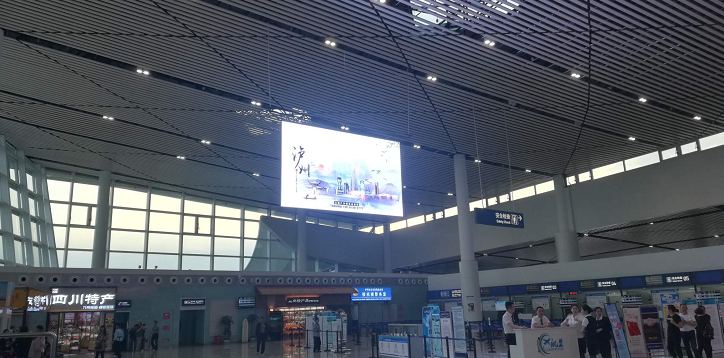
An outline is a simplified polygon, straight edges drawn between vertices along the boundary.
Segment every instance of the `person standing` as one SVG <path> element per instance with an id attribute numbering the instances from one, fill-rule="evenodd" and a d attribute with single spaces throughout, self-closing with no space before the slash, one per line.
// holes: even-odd
<path id="1" fill-rule="evenodd" d="M 539 305 L 536 309 L 536 316 L 533 317 L 531 323 L 531 328 L 550 328 L 555 327 L 550 321 L 544 314 L 544 308 L 540 306 Z"/>
<path id="2" fill-rule="evenodd" d="M 151 336 L 151 340 L 150 344 L 151 344 L 152 351 L 157 351 L 158 347 L 158 339 L 159 333 L 158 322 L 154 320 L 154 322 L 153 326 L 151 330 L 152 335 Z"/>
<path id="3" fill-rule="evenodd" d="M 711 317 L 705 313 L 704 307 L 700 306 L 695 311 L 695 318 L 697 323 L 696 327 L 697 347 L 697 357 L 702 358 L 702 351 L 705 353 L 707 358 L 712 358 L 713 356 L 711 341 L 714 339 L 714 330 L 711 324 Z"/>
<path id="4" fill-rule="evenodd" d="M 694 313 L 689 313 L 687 304 L 681 304 L 679 316 L 682 320 L 683 324 L 681 328 L 681 335 L 688 358 L 701 358 L 701 354 L 696 354 L 698 351 L 696 334 L 695 329 L 697 325 Z"/>
<path id="5" fill-rule="evenodd" d="M 683 321 L 679 315 L 678 311 L 674 305 L 668 305 L 667 328 L 667 348 L 671 357 L 676 358 L 683 358 L 683 352 L 681 346 L 681 327 L 683 327 Z"/>
<path id="6" fill-rule="evenodd" d="M 107 334 L 105 326 L 102 326 L 99 331 L 97 337 L 96 335 L 95 344 L 95 349 L 94 347 L 95 354 L 95 358 L 104 358 L 104 354 L 106 349 Z"/>
<path id="7" fill-rule="evenodd" d="M 516 338 L 514 329 L 524 329 L 528 327 L 522 326 L 518 326 L 514 324 L 513 319 L 513 314 L 515 311 L 514 303 L 508 300 L 505 304 L 506 311 L 502 318 L 502 323 L 505 335 L 505 340 L 507 345 L 508 357 L 510 357 L 510 345 L 516 345 Z"/>
<path id="8" fill-rule="evenodd" d="M 265 344 L 267 337 L 268 332 L 268 328 L 263 316 L 259 317 L 259 321 L 256 326 L 256 341 L 257 349 L 256 347 L 257 352 L 263 355 L 265 351 Z"/>
<path id="9" fill-rule="evenodd" d="M 587 316 L 583 323 L 585 331 L 586 343 L 590 357 L 592 358 L 600 353 L 603 358 L 611 358 L 611 348 L 610 341 L 612 329 L 610 321 L 607 317 L 603 316 L 601 307 L 596 307 L 594 310 L 595 314 Z"/>
<path id="10" fill-rule="evenodd" d="M 42 358 L 44 354 L 46 344 L 45 343 L 45 337 L 37 337 L 32 340 L 28 352 L 28 358 Z M 36 332 L 44 332 L 44 326 L 38 325 L 36 328 Z"/>
<path id="11" fill-rule="evenodd" d="M 586 342 L 583 330 L 584 329 L 582 325 L 585 318 L 585 315 L 579 311 L 579 308 L 576 304 L 570 307 L 571 312 L 561 324 L 562 327 L 572 327 L 576 328 L 578 340 L 579 356 L 581 358 L 585 358 L 586 348 Z"/>
<path id="12" fill-rule="evenodd" d="M 128 340 L 129 350 L 131 351 L 135 351 L 138 343 L 137 338 L 137 333 L 140 326 L 139 324 L 135 324 L 128 332 Z"/>
<path id="13" fill-rule="evenodd" d="M 30 347 L 33 341 L 33 338 L 28 337 L 26 338 L 18 338 L 13 341 L 12 347 L 15 354 L 17 358 L 28 358 Z M 30 329 L 26 326 L 21 326 L 19 332 L 20 333 L 28 333 Z"/>
<path id="14" fill-rule="evenodd" d="M 145 349 L 146 345 L 146 326 L 144 322 L 139 329 L 137 333 L 138 336 L 140 333 L 140 350 L 142 353 Z"/>
<path id="15" fill-rule="evenodd" d="M 123 347 L 123 343 L 125 336 L 121 324 L 117 324 L 116 329 L 113 335 L 113 350 L 116 357 L 117 358 L 122 358 L 121 353 Z"/>
<path id="16" fill-rule="evenodd" d="M 321 352 L 321 328 L 319 322 L 319 318 L 315 316 L 314 320 L 313 329 L 313 333 L 314 345 L 313 352 Z"/>

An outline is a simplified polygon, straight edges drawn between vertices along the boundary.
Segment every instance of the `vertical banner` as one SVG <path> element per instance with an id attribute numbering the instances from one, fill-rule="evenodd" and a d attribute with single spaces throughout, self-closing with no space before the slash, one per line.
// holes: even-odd
<path id="1" fill-rule="evenodd" d="M 605 307 L 606 312 L 611 324 L 614 338 L 618 352 L 618 358 L 630 358 L 629 350 L 627 345 L 626 338 L 624 334 L 622 324 L 618 314 L 617 309 L 615 304 L 606 304 Z"/>
<path id="2" fill-rule="evenodd" d="M 713 352 L 714 351 L 720 351 L 724 350 L 724 341 L 722 338 L 722 333 L 719 308 L 715 299 L 702 300 L 702 305 L 705 309 L 705 313 L 710 315 L 711 320 L 711 324 L 714 329 L 714 338 L 711 342 Z"/>
<path id="3" fill-rule="evenodd" d="M 422 322 L 423 336 L 430 337 L 432 336 L 432 306 L 424 306 L 422 309 Z M 431 339 L 427 339 L 425 344 L 424 351 L 426 357 L 433 357 L 433 352 Z"/>
<path id="4" fill-rule="evenodd" d="M 434 357 L 438 358 L 443 358 L 443 342 L 440 338 L 442 337 L 441 333 L 440 318 L 440 309 L 438 305 L 433 305 L 431 312 L 431 329 L 432 333 L 433 349 Z"/>
<path id="5" fill-rule="evenodd" d="M 454 350 L 454 337 L 451 312 L 446 311 L 442 311 L 440 314 L 440 320 L 441 334 L 443 346 L 443 357 L 452 357 Z M 445 347 L 445 343 L 448 343 L 447 347 Z M 449 338 L 447 341 L 443 338 Z"/>
<path id="6" fill-rule="evenodd" d="M 659 314 L 658 308 L 653 306 L 640 307 L 644 339 L 645 339 L 647 350 L 652 350 L 663 349 L 664 345 L 663 340 L 663 332 Z"/>
<path id="7" fill-rule="evenodd" d="M 644 356 L 647 352 L 645 339 L 642 333 L 641 312 L 639 307 L 624 307 L 623 310 L 624 318 L 626 325 L 627 340 L 630 354 L 634 356 Z"/>
<path id="8" fill-rule="evenodd" d="M 462 340 L 466 338 L 466 336 L 464 316 L 463 307 L 459 306 L 453 307 L 451 311 L 453 323 L 453 330 L 455 341 L 454 348 L 455 356 L 468 357 L 467 350 L 466 341 Z"/>

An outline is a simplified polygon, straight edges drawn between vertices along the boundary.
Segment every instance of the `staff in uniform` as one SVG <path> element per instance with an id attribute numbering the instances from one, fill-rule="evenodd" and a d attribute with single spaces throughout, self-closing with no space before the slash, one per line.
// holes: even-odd
<path id="1" fill-rule="evenodd" d="M 540 306 L 539 305 L 536 309 L 536 316 L 533 317 L 531 323 L 531 328 L 550 328 L 555 327 L 550 321 L 544 314 L 544 308 Z"/>
<path id="2" fill-rule="evenodd" d="M 601 307 L 596 307 L 594 310 L 595 314 L 587 316 L 583 323 L 585 333 L 586 343 L 589 355 L 591 358 L 596 357 L 599 352 L 603 358 L 611 358 L 611 348 L 610 341 L 612 329 L 610 321 L 607 316 L 603 316 Z"/>
<path id="3" fill-rule="evenodd" d="M 585 358 L 586 348 L 586 343 L 582 325 L 584 320 L 587 317 L 579 311 L 579 307 L 576 304 L 570 307 L 571 312 L 561 324 L 562 327 L 573 327 L 577 329 L 578 345 L 580 358 Z"/>
<path id="4" fill-rule="evenodd" d="M 522 326 L 518 326 L 514 324 L 513 319 L 513 314 L 515 311 L 514 303 L 510 301 L 505 303 L 506 312 L 502 318 L 502 323 L 505 335 L 506 343 L 508 347 L 508 357 L 510 357 L 510 346 L 516 344 L 516 338 L 515 334 L 514 329 L 524 329 L 528 327 Z"/>

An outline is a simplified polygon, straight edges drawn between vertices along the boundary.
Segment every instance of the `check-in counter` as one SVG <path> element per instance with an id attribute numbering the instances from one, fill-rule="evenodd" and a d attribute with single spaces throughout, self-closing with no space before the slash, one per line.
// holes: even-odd
<path id="1" fill-rule="evenodd" d="M 577 329 L 573 327 L 557 327 L 553 328 L 527 329 L 515 329 L 516 345 L 510 345 L 511 358 L 526 358 L 544 356 L 547 358 L 578 358 L 579 356 Z"/>

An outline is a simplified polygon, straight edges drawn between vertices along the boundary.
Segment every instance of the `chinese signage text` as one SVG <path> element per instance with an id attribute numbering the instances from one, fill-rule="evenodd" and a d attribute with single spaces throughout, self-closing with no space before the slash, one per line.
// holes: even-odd
<path id="1" fill-rule="evenodd" d="M 497 226 L 516 228 L 524 228 L 524 221 L 523 214 L 519 213 L 487 209 L 475 208 L 475 219 L 477 224 Z"/>
<path id="2" fill-rule="evenodd" d="M 356 293 L 352 293 L 351 298 L 352 301 L 390 301 L 392 298 L 391 287 L 355 287 Z M 452 297 L 456 297 L 457 293 L 455 293 L 456 290 L 452 290 Z M 457 297 L 462 297 L 462 293 L 460 289 L 460 296 Z"/>
<path id="3" fill-rule="evenodd" d="M 27 296 L 28 311 L 51 311 L 111 311 L 115 309 L 115 300 L 116 294 L 114 288 L 53 288 L 50 295 Z"/>

